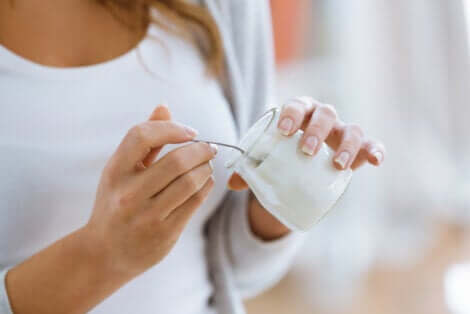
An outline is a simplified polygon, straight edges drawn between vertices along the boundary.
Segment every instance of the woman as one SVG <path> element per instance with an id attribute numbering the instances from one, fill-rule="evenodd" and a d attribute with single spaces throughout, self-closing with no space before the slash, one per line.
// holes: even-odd
<path id="1" fill-rule="evenodd" d="M 0 262 L 2 269 L 0 300 L 0 313 L 185 313 L 241 313 L 241 297 L 254 295 L 280 279 L 303 236 L 289 230 L 273 217 L 254 199 L 241 178 L 234 174 L 228 182 L 232 190 L 245 190 L 237 193 L 224 190 L 229 176 L 223 167 L 226 151 L 203 143 L 186 143 L 195 137 L 234 143 L 260 113 L 269 99 L 273 68 L 267 3 L 262 1 L 205 1 L 190 3 L 179 0 L 72 0 L 68 1 L 50 0 L 0 1 L 0 138 L 2 181 L 0 185 Z M 336 150 L 333 163 L 339 168 L 356 168 L 366 162 L 379 166 L 384 156 L 382 144 L 365 138 L 358 126 L 345 124 L 338 119 L 333 108 L 304 97 L 288 102 L 283 108 L 279 130 L 287 137 L 302 127 L 306 133 L 299 144 L 306 154 L 314 156 L 323 140 Z M 168 106 L 154 106 L 164 101 Z M 183 144 L 176 148 L 166 144 Z"/>

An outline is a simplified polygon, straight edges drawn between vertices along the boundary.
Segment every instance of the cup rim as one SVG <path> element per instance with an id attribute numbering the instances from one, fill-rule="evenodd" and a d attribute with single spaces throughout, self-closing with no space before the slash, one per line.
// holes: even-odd
<path id="1" fill-rule="evenodd" d="M 265 133 L 268 131 L 272 124 L 275 120 L 276 116 L 280 111 L 278 107 L 273 107 L 262 114 L 248 130 L 242 137 L 239 142 L 238 146 L 245 151 L 239 156 L 235 158 L 226 165 L 229 169 L 236 165 L 240 159 L 246 157 L 250 157 L 249 155 L 252 150 L 257 144 Z M 246 148 L 243 146 L 243 142 L 254 132 L 257 131 L 257 126 L 262 123 L 266 123 L 264 121 L 270 114 L 269 120 L 264 127 L 255 138 Z"/>

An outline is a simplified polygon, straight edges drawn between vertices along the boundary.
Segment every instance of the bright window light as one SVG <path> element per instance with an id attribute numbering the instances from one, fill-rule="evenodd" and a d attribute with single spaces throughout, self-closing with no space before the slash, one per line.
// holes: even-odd
<path id="1" fill-rule="evenodd" d="M 469 295 L 470 287 L 470 264 L 458 264 L 449 268 L 445 276 L 444 282 L 445 296 L 446 302 L 449 308 L 453 314 L 470 314 L 470 299 Z"/>
<path id="2" fill-rule="evenodd" d="M 464 0 L 465 11 L 466 15 L 468 35 L 468 39 L 469 45 L 470 47 L 470 0 Z"/>

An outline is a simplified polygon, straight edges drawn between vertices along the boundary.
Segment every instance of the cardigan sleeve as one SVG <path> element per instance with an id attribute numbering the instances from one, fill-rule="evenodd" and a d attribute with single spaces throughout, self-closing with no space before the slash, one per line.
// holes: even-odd
<path id="1" fill-rule="evenodd" d="M 214 222 L 222 225 L 217 236 L 223 238 L 224 249 L 236 289 L 243 298 L 253 297 L 276 283 L 285 274 L 304 238 L 304 233 L 292 232 L 282 238 L 272 241 L 265 241 L 258 238 L 252 233 L 248 218 L 248 191 L 231 193 L 229 200 L 220 209 L 219 217 Z M 246 127 L 253 123 L 272 102 L 275 73 L 270 9 L 268 0 L 249 0 L 245 1 L 225 1 L 227 17 L 230 21 L 230 30 L 233 46 L 232 57 L 235 56 L 236 70 L 241 83 L 238 87 L 245 109 L 238 112 L 245 116 L 239 117 L 241 132 Z"/>
<path id="2" fill-rule="evenodd" d="M 4 269 L 0 269 L 0 314 L 13 314 L 6 289 L 6 275 L 9 269 L 10 268 L 6 268 Z"/>
<path id="3" fill-rule="evenodd" d="M 249 298 L 255 296 L 278 282 L 287 271 L 296 253 L 303 242 L 306 234 L 298 232 L 292 232 L 282 238 L 271 241 L 265 241 L 257 237 L 252 231 L 249 223 L 248 214 L 248 197 L 249 193 L 244 192 L 237 195 L 235 208 L 231 211 L 226 213 L 226 226 L 225 241 L 229 254 L 229 259 L 231 263 L 235 284 L 243 298 Z"/>

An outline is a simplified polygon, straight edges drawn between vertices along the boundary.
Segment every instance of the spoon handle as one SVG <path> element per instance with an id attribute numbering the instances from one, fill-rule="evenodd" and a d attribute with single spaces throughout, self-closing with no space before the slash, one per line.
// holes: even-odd
<path id="1" fill-rule="evenodd" d="M 210 141 L 202 140 L 191 140 L 191 142 L 195 142 L 196 143 L 201 142 L 211 144 L 213 144 L 230 148 L 234 149 L 238 151 L 242 154 L 245 154 L 245 150 L 237 146 L 224 143 Z"/>

